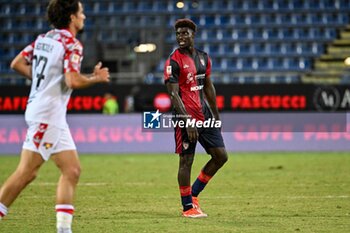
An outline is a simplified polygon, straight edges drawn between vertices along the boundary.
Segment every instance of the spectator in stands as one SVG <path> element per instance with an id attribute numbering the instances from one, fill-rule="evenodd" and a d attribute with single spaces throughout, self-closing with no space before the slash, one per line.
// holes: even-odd
<path id="1" fill-rule="evenodd" d="M 175 116 L 175 121 L 183 121 L 183 122 L 195 120 L 201 122 L 208 120 L 220 120 L 216 101 L 216 95 L 215 90 L 210 78 L 211 66 L 211 62 L 209 56 L 205 52 L 195 49 L 194 44 L 196 29 L 195 23 L 189 19 L 178 19 L 175 24 L 176 38 L 179 48 L 174 51 L 165 63 L 164 74 L 165 83 L 171 98 Z M 179 155 L 180 160 L 178 174 L 178 181 L 183 209 L 182 216 L 191 218 L 208 217 L 200 208 L 198 202 L 198 196 L 209 181 L 226 162 L 228 158 L 221 132 L 221 127 L 211 127 L 207 128 L 187 125 L 189 126 L 181 128 L 178 125 L 175 129 L 176 151 Z M 211 157 L 211 158 L 202 169 L 198 177 L 192 185 L 190 183 L 191 169 L 194 158 L 197 139 Z"/>
<path id="2" fill-rule="evenodd" d="M 125 107 L 124 111 L 127 113 L 135 112 L 136 111 L 136 107 L 137 95 L 138 95 L 140 91 L 140 87 L 138 86 L 133 86 L 131 90 L 129 95 L 126 96 L 125 101 Z"/>
<path id="3" fill-rule="evenodd" d="M 71 225 L 74 211 L 73 198 L 80 174 L 80 164 L 76 147 L 66 121 L 66 112 L 68 101 L 73 89 L 84 88 L 97 83 L 104 83 L 109 82 L 109 72 L 107 68 L 102 68 L 102 64 L 98 62 L 91 75 L 84 75 L 80 73 L 83 50 L 83 45 L 74 37 L 83 29 L 85 18 L 82 3 L 78 0 L 51 0 L 47 9 L 48 20 L 54 28 L 45 34 L 39 35 L 33 43 L 24 48 L 22 52 L 15 57 L 10 67 L 32 81 L 31 90 L 25 114 L 25 119 L 28 125 L 27 135 L 21 153 L 21 159 L 17 168 L 11 176 L 5 181 L 0 190 L 0 219 L 8 213 L 8 208 L 15 200 L 24 188 L 34 180 L 41 165 L 51 157 L 60 170 L 61 174 L 58 184 L 56 198 L 56 204 L 57 232 L 71 233 Z"/>
<path id="4" fill-rule="evenodd" d="M 106 94 L 105 92 L 104 99 L 103 110 L 103 114 L 108 115 L 114 115 L 118 113 L 119 111 L 119 106 L 117 100 L 115 96 L 108 92 Z"/>

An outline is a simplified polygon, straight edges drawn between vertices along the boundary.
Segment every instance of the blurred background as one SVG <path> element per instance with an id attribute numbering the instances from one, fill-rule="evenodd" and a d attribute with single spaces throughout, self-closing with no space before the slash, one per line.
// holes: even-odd
<path id="1" fill-rule="evenodd" d="M 141 1 L 129 0 L 83 0 L 86 17 L 84 33 L 78 36 L 84 46 L 84 56 L 82 72 L 89 73 L 98 61 L 109 67 L 112 76 L 110 85 L 101 85 L 91 88 L 74 92 L 68 107 L 68 113 L 102 113 L 106 92 L 117 102 L 115 114 L 149 111 L 154 110 L 169 111 L 171 107 L 169 98 L 164 87 L 162 74 L 165 60 L 177 46 L 173 26 L 177 19 L 186 17 L 192 19 L 198 26 L 195 44 L 197 48 L 208 52 L 212 60 L 212 79 L 216 86 L 218 107 L 222 113 L 243 112 L 261 113 L 270 112 L 347 112 L 350 108 L 350 0 L 234 0 L 201 0 L 187 1 L 165 0 L 145 0 Z M 34 40 L 38 34 L 50 30 L 45 17 L 47 1 L 25 0 L 14 0 L 10 1 L 0 0 L 0 7 L 0 56 L 0 114 L 5 116 L 9 114 L 20 114 L 24 112 L 30 83 L 12 71 L 9 65 L 17 53 Z"/>

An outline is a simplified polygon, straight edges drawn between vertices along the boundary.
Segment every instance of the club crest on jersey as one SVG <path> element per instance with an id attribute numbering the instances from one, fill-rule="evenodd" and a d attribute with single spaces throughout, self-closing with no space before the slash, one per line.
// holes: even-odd
<path id="1" fill-rule="evenodd" d="M 53 146 L 53 143 L 50 143 L 44 142 L 43 145 L 47 151 L 49 149 Z"/>
<path id="2" fill-rule="evenodd" d="M 187 150 L 189 147 L 189 143 L 187 142 L 183 142 L 183 146 L 184 150 Z"/>
<path id="3" fill-rule="evenodd" d="M 166 71 L 167 75 L 171 75 L 172 73 L 172 67 L 171 66 L 167 66 L 166 69 Z"/>
<path id="4" fill-rule="evenodd" d="M 190 71 L 187 75 L 186 85 L 187 84 L 194 82 L 194 76 Z"/>

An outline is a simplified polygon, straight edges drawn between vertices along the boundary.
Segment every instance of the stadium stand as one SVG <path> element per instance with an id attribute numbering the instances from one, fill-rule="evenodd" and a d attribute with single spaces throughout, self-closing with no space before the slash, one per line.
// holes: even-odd
<path id="1" fill-rule="evenodd" d="M 83 0 L 87 17 L 85 31 L 80 37 L 85 46 L 85 54 L 89 59 L 84 60 L 83 70 L 101 60 L 111 68 L 113 79 L 119 82 L 134 82 L 161 83 L 164 60 L 176 46 L 173 25 L 177 18 L 189 17 L 198 24 L 199 28 L 197 35 L 196 44 L 199 49 L 209 52 L 213 62 L 212 79 L 217 83 L 312 83 L 316 82 L 335 83 L 344 83 L 349 78 L 343 60 L 349 55 L 350 37 L 349 19 L 350 15 L 350 0 L 322 0 L 318 1 L 296 0 L 249 0 L 241 1 L 219 0 L 184 1 L 183 8 L 178 8 L 176 0 L 147 0 L 141 1 Z M 0 20 L 3 25 L 0 29 L 0 65 L 1 83 L 23 85 L 25 81 L 14 74 L 9 67 L 10 60 L 27 44 L 33 41 L 36 35 L 49 29 L 45 19 L 46 2 L 31 0 L 0 1 Z M 142 53 L 135 53 L 133 48 L 141 43 L 153 43 L 158 47 L 154 52 Z"/>

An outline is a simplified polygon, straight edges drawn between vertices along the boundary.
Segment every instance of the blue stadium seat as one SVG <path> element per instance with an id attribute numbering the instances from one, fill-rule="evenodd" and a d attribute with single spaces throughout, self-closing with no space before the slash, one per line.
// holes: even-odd
<path id="1" fill-rule="evenodd" d="M 206 26 L 210 26 L 215 24 L 215 16 L 205 16 L 204 19 L 204 21 L 200 20 L 202 21 L 200 21 L 201 25 Z"/>
<path id="2" fill-rule="evenodd" d="M 233 29 L 233 31 L 232 35 L 233 39 L 238 39 L 242 40 L 243 39 L 247 39 L 247 30 L 245 29 Z"/>
<path id="3" fill-rule="evenodd" d="M 127 12 L 134 12 L 138 10 L 138 2 L 131 1 L 127 1 L 129 2 L 126 2 L 124 8 L 125 6 L 124 10 Z"/>
<path id="4" fill-rule="evenodd" d="M 263 43 L 253 43 L 252 42 L 251 47 L 250 51 L 253 53 L 251 54 L 266 54 L 267 52 L 265 46 L 267 44 Z"/>
<path id="5" fill-rule="evenodd" d="M 243 1 L 243 9 L 246 10 L 254 10 L 258 9 L 259 3 L 258 5 L 259 1 L 257 0 L 247 0 Z"/>
<path id="6" fill-rule="evenodd" d="M 245 19 L 245 24 L 258 24 L 262 23 L 260 21 L 260 17 L 256 14 L 246 14 Z"/>
<path id="7" fill-rule="evenodd" d="M 338 17 L 338 23 L 342 24 L 340 25 L 348 24 L 350 20 L 349 20 L 350 18 L 348 17 L 350 17 L 348 13 L 346 12 L 342 12 L 344 13 L 339 12 Z"/>
<path id="8" fill-rule="evenodd" d="M 335 2 L 337 1 L 331 0 L 323 0 L 322 2 L 321 0 L 322 7 L 325 9 L 334 9 L 335 7 Z"/>
<path id="9" fill-rule="evenodd" d="M 85 2 L 84 3 L 84 12 L 88 14 L 92 13 L 94 8 L 94 3 L 92 2 L 87 2 L 89 1 Z"/>
<path id="10" fill-rule="evenodd" d="M 264 29 L 263 32 L 263 38 L 266 39 L 277 39 L 278 37 L 278 30 L 275 28 L 266 28 L 268 29 Z"/>
<path id="11" fill-rule="evenodd" d="M 277 15 L 276 13 L 275 23 L 280 24 L 291 24 L 292 22 L 292 15 L 289 13 L 278 13 Z"/>
<path id="12" fill-rule="evenodd" d="M 322 14 L 320 13 L 308 13 L 307 18 L 308 16 L 308 22 L 310 22 L 312 24 L 319 24 L 323 23 Z"/>
<path id="13" fill-rule="evenodd" d="M 269 10 L 273 9 L 274 5 L 274 1 L 272 0 L 264 0 L 260 1 L 261 3 L 261 8 L 265 10 Z"/>
<path id="14" fill-rule="evenodd" d="M 217 16 L 216 23 L 217 25 L 221 25 L 223 26 L 232 24 L 231 23 L 231 17 L 228 15 L 224 15 L 220 16 Z"/>
<path id="15" fill-rule="evenodd" d="M 278 38 L 281 39 L 289 39 L 293 38 L 293 30 L 290 28 L 281 28 L 278 32 Z"/>
<path id="16" fill-rule="evenodd" d="M 283 60 L 279 57 L 276 58 L 275 56 L 274 58 L 270 58 L 272 66 L 272 69 L 277 70 L 285 68 L 283 66 Z"/>
<path id="17" fill-rule="evenodd" d="M 235 71 L 237 69 L 239 60 L 241 61 L 241 59 L 232 58 L 228 58 L 230 59 L 227 59 L 227 70 L 230 71 Z M 241 65 L 240 65 L 241 67 L 243 66 Z"/>
<path id="18" fill-rule="evenodd" d="M 147 12 L 154 10 L 154 1 L 139 1 L 138 8 L 139 11 L 144 12 L 144 11 Z"/>
<path id="19" fill-rule="evenodd" d="M 320 1 L 305 1 L 305 4 L 307 8 L 312 9 L 320 9 Z"/>
<path id="20" fill-rule="evenodd" d="M 110 6 L 111 11 L 114 12 L 123 12 L 124 10 L 124 6 L 123 2 L 116 1 L 114 2 L 110 2 L 111 5 Z"/>
<path id="21" fill-rule="evenodd" d="M 281 10 L 290 9 L 288 2 L 289 1 L 281 0 L 275 0 L 274 5 L 274 9 L 275 9 L 278 10 L 276 9 Z"/>
<path id="22" fill-rule="evenodd" d="M 277 23 L 277 21 L 276 14 L 273 14 L 269 13 L 267 14 L 260 14 L 260 21 L 263 25 L 264 24 L 268 25 L 273 23 Z"/>
<path id="23" fill-rule="evenodd" d="M 301 9 L 305 9 L 305 4 L 304 6 L 305 1 L 303 0 L 293 0 L 292 2 L 291 0 L 289 7 L 290 5 L 290 9 L 294 9 L 296 10 Z"/>
<path id="24" fill-rule="evenodd" d="M 221 69 L 221 60 L 219 58 L 215 57 L 211 57 L 212 67 L 213 70 L 216 71 L 220 71 Z"/>
<path id="25" fill-rule="evenodd" d="M 237 11 L 243 9 L 243 1 L 232 1 L 232 9 Z"/>
<path id="26" fill-rule="evenodd" d="M 166 1 L 158 0 L 160 1 L 156 1 L 155 4 L 155 11 L 161 11 L 159 12 L 163 11 L 167 11 L 168 9 L 168 2 Z"/>
<path id="27" fill-rule="evenodd" d="M 323 22 L 327 24 L 338 23 L 339 23 L 338 20 L 338 13 L 325 13 L 321 16 L 323 17 Z"/>
<path id="28" fill-rule="evenodd" d="M 219 45 L 217 44 L 210 44 L 209 47 L 209 54 L 212 56 L 217 55 L 219 52 Z"/>
<path id="29" fill-rule="evenodd" d="M 350 1 L 348 0 L 338 0 L 337 2 L 339 6 L 336 8 L 341 9 L 350 9 Z"/>
<path id="30" fill-rule="evenodd" d="M 233 24 L 245 24 L 245 16 L 242 14 L 237 14 L 232 16 L 233 18 Z"/>
<path id="31" fill-rule="evenodd" d="M 308 38 L 309 32 L 308 34 L 308 29 L 306 28 L 294 28 L 293 31 L 294 31 L 293 33 L 293 37 L 296 39 L 303 39 Z"/>

